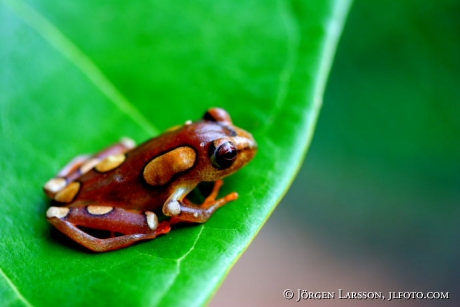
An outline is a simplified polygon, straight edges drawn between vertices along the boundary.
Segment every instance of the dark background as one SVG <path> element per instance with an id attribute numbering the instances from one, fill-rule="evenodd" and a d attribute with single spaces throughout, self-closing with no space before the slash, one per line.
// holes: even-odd
<path id="1" fill-rule="evenodd" d="M 460 302 L 460 69 L 460 2 L 448 0 L 436 1 L 361 1 L 354 3 L 337 52 L 313 142 L 303 167 L 291 189 L 254 242 L 236 265 L 212 302 L 211 306 L 257 305 L 264 306 L 325 305 L 346 306 L 457 306 Z M 294 302 L 283 299 L 282 292 L 286 288 L 313 291 L 376 291 L 388 296 L 388 291 L 436 291 L 449 292 L 449 300 L 414 300 L 380 301 L 326 300 Z"/>

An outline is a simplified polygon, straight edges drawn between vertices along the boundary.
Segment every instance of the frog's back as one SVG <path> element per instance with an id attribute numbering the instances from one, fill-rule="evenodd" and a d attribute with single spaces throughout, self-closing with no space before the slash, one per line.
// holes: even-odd
<path id="1" fill-rule="evenodd" d="M 75 180 L 81 184 L 79 192 L 70 206 L 80 206 L 82 203 L 86 205 L 94 204 L 106 206 L 120 207 L 128 209 L 141 210 L 154 210 L 161 207 L 167 197 L 168 186 L 158 187 L 153 187 L 146 182 L 143 176 L 143 171 L 146 164 L 163 151 L 167 151 L 163 137 L 159 137 L 150 140 L 126 153 L 123 163 L 115 168 L 105 172 L 98 171 L 97 166 Z"/>

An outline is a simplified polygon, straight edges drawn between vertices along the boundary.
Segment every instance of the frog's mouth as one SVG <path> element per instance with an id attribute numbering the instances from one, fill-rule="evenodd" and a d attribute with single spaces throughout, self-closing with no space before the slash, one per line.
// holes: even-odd
<path id="1" fill-rule="evenodd" d="M 238 154 L 239 158 L 238 160 L 242 164 L 238 166 L 241 167 L 245 165 L 252 160 L 256 153 L 258 147 L 252 135 L 244 130 L 238 128 L 238 136 L 231 137 L 236 147 Z"/>
<path id="2" fill-rule="evenodd" d="M 246 137 L 238 136 L 234 137 L 233 138 L 234 143 L 235 142 L 238 152 L 243 151 L 249 149 L 257 150 L 257 144 L 251 135 L 250 138 Z"/>
<path id="3" fill-rule="evenodd" d="M 257 150 L 257 144 L 251 133 L 250 133 L 245 130 L 241 129 L 237 127 L 233 127 L 234 131 L 235 130 L 236 134 L 235 136 L 231 136 L 236 145 L 238 152 L 250 149 L 251 150 Z"/>

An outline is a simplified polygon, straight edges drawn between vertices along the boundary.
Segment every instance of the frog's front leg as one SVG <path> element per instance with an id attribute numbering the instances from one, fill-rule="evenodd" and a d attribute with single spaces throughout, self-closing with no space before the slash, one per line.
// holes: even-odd
<path id="1" fill-rule="evenodd" d="M 158 224 L 158 219 L 155 213 L 147 211 L 145 213 L 108 206 L 93 206 L 62 207 L 50 207 L 46 213 L 49 222 L 62 232 L 78 243 L 95 252 L 104 252 L 119 249 L 133 244 L 138 241 L 153 239 L 159 235 L 168 233 L 170 230 L 170 223 L 166 221 Z M 121 235 L 108 238 L 98 238 L 91 235 L 78 227 L 79 226 L 99 230 L 109 231 L 114 234 L 121 234 Z"/>
<path id="2" fill-rule="evenodd" d="M 170 223 L 173 224 L 180 222 L 184 222 L 203 223 L 207 221 L 217 209 L 223 206 L 229 202 L 237 199 L 239 195 L 235 192 L 231 193 L 223 198 L 217 199 L 218 193 L 223 184 L 223 180 L 217 180 L 214 185 L 213 189 L 209 196 L 205 200 L 202 205 L 197 205 L 185 198 L 183 200 L 171 198 L 167 200 L 163 207 L 163 213 L 168 216 L 171 216 Z"/>
<path id="3" fill-rule="evenodd" d="M 116 167 L 124 158 L 124 154 L 135 146 L 134 141 L 128 138 L 122 138 L 119 142 L 93 155 L 81 155 L 74 158 L 57 174 L 57 176 L 49 180 L 44 186 L 45 193 L 52 199 L 56 199 L 56 196 L 68 186 L 76 179 L 93 168 L 94 167 Z"/>

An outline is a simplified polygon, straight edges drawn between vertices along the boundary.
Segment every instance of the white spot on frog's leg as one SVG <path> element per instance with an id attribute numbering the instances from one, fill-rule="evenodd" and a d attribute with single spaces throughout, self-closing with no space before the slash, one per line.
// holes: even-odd
<path id="1" fill-rule="evenodd" d="M 100 172 L 107 172 L 112 170 L 116 168 L 122 164 L 125 161 L 126 157 L 124 154 L 116 154 L 114 155 L 110 155 L 108 156 L 95 167 L 96 170 Z"/>
<path id="2" fill-rule="evenodd" d="M 51 178 L 44 186 L 44 188 L 47 193 L 47 194 L 51 194 L 53 195 L 61 190 L 65 187 L 67 183 L 65 179 L 63 178 Z"/>
<path id="3" fill-rule="evenodd" d="M 163 213 L 167 216 L 172 216 L 179 215 L 181 211 L 179 201 L 175 200 L 169 200 L 164 204 L 162 209 Z"/>
<path id="4" fill-rule="evenodd" d="M 73 182 L 72 182 L 66 187 L 62 190 L 58 192 L 54 198 L 56 201 L 60 202 L 67 203 L 71 202 L 79 191 L 80 189 L 80 182 L 75 181 Z"/>
<path id="5" fill-rule="evenodd" d="M 55 207 L 53 206 L 49 208 L 48 209 L 46 213 L 47 218 L 57 217 L 58 218 L 63 218 L 67 216 L 70 211 L 71 210 L 67 207 Z"/>
<path id="6" fill-rule="evenodd" d="M 89 213 L 93 215 L 103 215 L 108 213 L 112 211 L 113 209 L 113 207 L 107 206 L 103 206 L 91 205 L 87 207 L 88 214 Z"/>
<path id="7" fill-rule="evenodd" d="M 136 145 L 135 141 L 133 139 L 126 137 L 124 137 L 120 139 L 120 142 L 125 148 L 130 149 L 134 148 Z"/>
<path id="8" fill-rule="evenodd" d="M 83 164 L 80 168 L 81 175 L 82 174 L 84 174 L 91 170 L 94 167 L 99 163 L 102 161 L 98 158 L 92 158 Z"/>
<path id="9" fill-rule="evenodd" d="M 158 226 L 158 219 L 155 213 L 154 213 L 150 211 L 145 211 L 146 219 L 148 225 L 151 230 L 156 230 Z"/>

